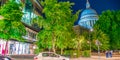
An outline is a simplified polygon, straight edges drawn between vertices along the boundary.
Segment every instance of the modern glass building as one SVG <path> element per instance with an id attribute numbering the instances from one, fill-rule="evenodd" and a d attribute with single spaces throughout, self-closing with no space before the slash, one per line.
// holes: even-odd
<path id="1" fill-rule="evenodd" d="M 26 35 L 22 37 L 25 39 L 25 42 L 20 42 L 16 40 L 11 40 L 7 42 L 5 40 L 1 39 L 0 40 L 0 54 L 4 55 L 5 53 L 10 55 L 14 55 L 29 54 L 34 54 L 34 46 L 33 42 L 36 41 L 37 41 L 36 36 L 36 35 L 39 31 L 39 29 L 36 29 L 34 25 L 32 25 L 32 19 L 37 17 L 39 15 L 43 15 L 41 14 L 42 8 L 39 2 L 41 1 L 38 0 L 15 0 L 18 4 L 21 3 L 25 4 L 24 5 L 23 9 L 22 7 L 21 9 L 23 13 L 22 19 L 21 20 L 23 24 L 26 28 Z M 4 6 L 2 5 L 4 4 L 9 0 L 0 0 L 0 6 Z M 5 52 L 5 48 L 6 50 L 8 52 Z M 3 17 L 1 16 L 0 16 L 1 19 Z M 6 49 L 5 47 L 6 45 Z"/>
<path id="2" fill-rule="evenodd" d="M 98 15 L 96 11 L 90 7 L 90 4 L 88 0 L 87 0 L 86 5 L 86 9 L 83 10 L 80 17 L 78 24 L 83 27 L 88 29 L 92 29 L 93 27 L 93 26 L 98 19 Z"/>
<path id="3" fill-rule="evenodd" d="M 23 14 L 22 22 L 26 23 L 27 25 L 31 25 L 32 21 L 32 19 L 36 17 L 38 15 L 34 14 L 33 9 L 34 11 L 33 6 L 33 5 L 31 1 L 32 0 L 25 0 L 24 2 L 25 6 L 22 11 L 23 11 L 24 15 Z M 18 0 L 18 2 L 19 2 L 19 1 Z"/>

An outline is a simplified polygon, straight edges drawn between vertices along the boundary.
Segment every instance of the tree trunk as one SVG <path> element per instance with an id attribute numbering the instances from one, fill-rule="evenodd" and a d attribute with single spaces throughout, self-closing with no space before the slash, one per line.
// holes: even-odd
<path id="1" fill-rule="evenodd" d="M 53 31 L 52 38 L 53 38 L 52 41 L 52 49 L 54 53 L 56 52 L 55 45 L 55 36 Z"/>
<path id="2" fill-rule="evenodd" d="M 61 47 L 61 56 L 63 53 L 63 49 Z"/>
<path id="3" fill-rule="evenodd" d="M 55 42 L 53 40 L 53 44 L 52 48 L 54 53 L 56 52 L 55 46 Z"/>
<path id="4" fill-rule="evenodd" d="M 53 39 L 53 52 L 56 53 L 56 49 L 55 44 L 55 42 L 56 44 L 55 39 Z"/>
<path id="5" fill-rule="evenodd" d="M 78 43 L 78 47 L 77 54 L 78 52 L 77 56 L 78 58 L 80 53 L 81 49 L 80 51 L 81 47 L 81 43 L 79 41 Z"/>
<path id="6" fill-rule="evenodd" d="M 78 46 L 77 53 L 77 57 L 79 57 L 80 49 Z"/>

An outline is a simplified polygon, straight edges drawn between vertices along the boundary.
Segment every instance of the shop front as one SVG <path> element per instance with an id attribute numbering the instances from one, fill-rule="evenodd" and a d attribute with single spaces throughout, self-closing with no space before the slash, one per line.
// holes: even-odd
<path id="1" fill-rule="evenodd" d="M 33 54 L 32 44 L 33 46 L 33 44 L 28 43 L 24 42 L 12 41 L 13 40 L 8 41 L 7 46 L 6 45 L 6 41 L 1 39 L 0 42 L 0 54 L 2 55 L 6 54 L 7 55 L 20 55 L 29 54 Z M 5 50 L 6 48 L 6 52 L 5 54 Z"/>

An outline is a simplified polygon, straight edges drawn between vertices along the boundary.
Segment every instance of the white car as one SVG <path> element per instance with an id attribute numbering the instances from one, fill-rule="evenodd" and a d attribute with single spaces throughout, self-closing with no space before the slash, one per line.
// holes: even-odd
<path id="1" fill-rule="evenodd" d="M 69 60 L 69 58 L 61 56 L 55 53 L 51 52 L 43 52 L 39 53 L 39 55 L 34 57 L 34 60 Z"/>

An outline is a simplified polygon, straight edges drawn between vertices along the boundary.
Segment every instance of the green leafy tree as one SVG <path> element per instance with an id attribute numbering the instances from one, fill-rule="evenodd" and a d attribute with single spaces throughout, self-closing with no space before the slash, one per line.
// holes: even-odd
<path id="1" fill-rule="evenodd" d="M 68 47 L 73 37 L 75 36 L 72 27 L 73 29 L 74 21 L 77 19 L 78 15 L 79 12 L 75 13 L 77 14 L 72 14 L 71 5 L 73 5 L 73 3 L 68 2 L 70 1 L 64 2 L 60 2 L 62 1 L 58 2 L 57 0 L 41 0 L 41 3 L 44 8 L 43 9 L 43 14 L 45 14 L 45 18 L 41 17 L 41 16 L 33 21 L 35 22 L 33 23 L 39 23 L 37 24 L 41 27 L 43 27 L 43 31 L 42 29 L 38 34 L 37 37 L 39 41 L 37 43 L 40 49 L 41 47 L 51 49 L 52 49 L 55 53 L 56 49 L 61 49 L 61 54 L 63 50 Z"/>
<path id="2" fill-rule="evenodd" d="M 77 35 L 75 39 L 73 39 L 73 44 L 74 42 L 73 47 L 73 48 L 78 50 L 79 53 L 82 49 L 82 45 L 86 44 L 85 43 L 85 39 L 86 40 L 84 36 L 82 35 L 78 36 Z"/>
<path id="3" fill-rule="evenodd" d="M 110 43 L 109 45 L 110 45 L 110 49 L 120 49 L 120 39 L 119 38 L 120 36 L 119 34 L 120 34 L 120 28 L 119 28 L 120 24 L 119 23 L 120 23 L 120 17 L 119 16 L 120 16 L 120 11 L 110 11 L 109 9 L 108 11 L 104 11 L 101 16 L 101 14 L 99 20 L 97 22 L 95 26 L 96 34 L 100 32 L 104 35 L 104 38 L 105 36 L 108 36 L 104 39 L 104 43 L 105 41 L 108 42 L 106 39 L 108 38 L 108 39 L 111 39 L 109 41 Z M 97 32 L 97 31 L 99 31 Z M 104 34 L 105 34 L 105 35 Z M 101 38 L 102 39 L 102 38 Z"/>
<path id="4" fill-rule="evenodd" d="M 4 16 L 4 18 L 0 20 L 0 38 L 5 39 L 3 40 L 7 40 L 6 45 L 7 47 L 7 43 L 9 39 L 15 39 L 20 41 L 22 38 L 22 37 L 25 33 L 25 28 L 21 21 L 22 15 L 23 14 L 20 9 L 20 5 L 18 4 L 13 0 L 10 0 L 12 1 L 8 1 L 5 5 L 4 3 L 4 7 L 3 5 L 0 10 L 0 14 L 3 18 Z"/>
<path id="5" fill-rule="evenodd" d="M 93 37 L 92 44 L 92 48 L 93 50 L 97 50 L 98 49 L 97 46 L 97 42 L 95 41 L 99 40 L 100 42 L 100 49 L 103 50 L 108 50 L 110 46 L 109 41 L 110 41 L 109 36 L 106 36 L 108 35 L 104 33 L 100 30 L 98 30 L 100 31 L 96 30 L 93 32 L 92 39 Z"/>

